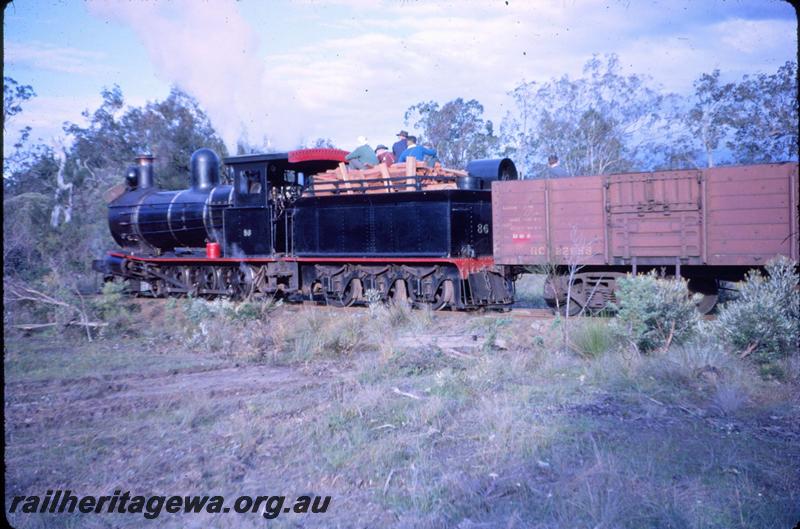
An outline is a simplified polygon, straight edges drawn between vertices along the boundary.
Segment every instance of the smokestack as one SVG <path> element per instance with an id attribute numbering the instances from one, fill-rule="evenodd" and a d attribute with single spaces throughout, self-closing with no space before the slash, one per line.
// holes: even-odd
<path id="1" fill-rule="evenodd" d="M 149 153 L 143 153 L 136 157 L 136 164 L 137 162 L 139 176 L 138 181 L 138 189 L 144 189 L 149 188 L 154 186 L 154 179 L 153 164 L 155 157 Z"/>

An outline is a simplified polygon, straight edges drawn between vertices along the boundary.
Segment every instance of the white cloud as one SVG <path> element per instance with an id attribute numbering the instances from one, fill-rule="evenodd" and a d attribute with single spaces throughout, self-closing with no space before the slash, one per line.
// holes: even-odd
<path id="1" fill-rule="evenodd" d="M 98 63 L 106 58 L 106 53 L 77 49 L 70 47 L 60 47 L 40 42 L 19 42 L 11 40 L 5 43 L 5 61 L 9 64 L 17 64 L 30 66 L 39 69 L 72 74 L 92 74 L 101 73 Z"/>
<path id="2" fill-rule="evenodd" d="M 132 28 L 146 49 L 159 77 L 182 88 L 196 97 L 208 113 L 224 140 L 231 148 L 244 132 L 257 138 L 263 130 L 276 130 L 275 114 L 277 110 L 268 87 L 263 84 L 264 64 L 257 56 L 258 39 L 253 27 L 242 18 L 235 3 L 228 1 L 195 2 L 187 0 L 174 2 L 131 2 L 125 3 L 89 2 L 89 9 L 94 15 L 123 22 Z"/>
<path id="3" fill-rule="evenodd" d="M 4 152 L 9 152 L 19 137 L 18 130 L 25 126 L 31 126 L 31 141 L 54 146 L 65 140 L 65 135 L 62 128 L 63 123 L 68 121 L 84 124 L 84 120 L 80 116 L 81 109 L 96 109 L 102 100 L 99 94 L 80 98 L 72 97 L 46 96 L 35 97 L 25 103 L 22 113 L 12 119 L 6 128 L 4 135 L 3 146 Z"/>
<path id="4" fill-rule="evenodd" d="M 796 47 L 797 43 L 797 22 L 785 20 L 748 20 L 737 18 L 714 24 L 710 27 L 711 34 L 714 38 L 718 38 L 721 44 L 730 48 L 738 53 L 743 53 L 749 55 L 766 51 L 772 51 L 783 50 L 789 40 L 793 40 Z"/>
<path id="5" fill-rule="evenodd" d="M 742 20 L 719 11 L 715 18 L 694 4 L 610 3 L 606 1 L 502 2 L 386 2 L 378 5 L 371 0 L 336 1 L 338 11 L 351 7 L 353 16 L 329 17 L 318 8 L 332 2 L 293 3 L 290 8 L 320 26 L 296 28 L 308 43 L 280 52 L 268 50 L 263 56 L 261 37 L 270 35 L 269 21 L 244 19 L 239 4 L 223 0 L 198 3 L 181 0 L 176 2 L 120 3 L 90 2 L 91 13 L 128 24 L 142 41 L 160 78 L 182 87 L 197 98 L 231 148 L 243 133 L 253 139 L 269 136 L 277 148 L 291 148 L 301 140 L 329 136 L 344 147 L 353 147 L 356 135 L 364 134 L 385 144 L 402 124 L 403 111 L 416 102 L 432 99 L 443 103 L 456 97 L 475 98 L 485 105 L 487 116 L 498 122 L 510 105 L 506 93 L 523 80 L 543 80 L 568 74 L 576 77 L 591 54 L 617 52 L 625 71 L 648 74 L 669 90 L 687 90 L 700 74 L 718 68 L 734 73 L 774 67 L 793 57 L 796 23 L 784 20 Z M 318 35 L 316 29 L 326 27 L 327 38 Z"/>

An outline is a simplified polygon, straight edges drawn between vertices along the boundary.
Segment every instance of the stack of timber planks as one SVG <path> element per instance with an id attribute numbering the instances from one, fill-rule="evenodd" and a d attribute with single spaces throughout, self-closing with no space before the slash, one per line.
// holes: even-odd
<path id="1" fill-rule="evenodd" d="M 359 170 L 349 168 L 345 163 L 340 163 L 337 168 L 313 175 L 313 183 L 304 193 L 319 196 L 338 194 L 368 194 L 426 190 L 456 189 L 456 177 L 467 176 L 468 172 L 443 167 L 437 162 L 432 166 L 418 161 L 413 157 L 409 157 L 405 163 L 396 163 L 389 166 L 383 163 L 371 168 Z"/>

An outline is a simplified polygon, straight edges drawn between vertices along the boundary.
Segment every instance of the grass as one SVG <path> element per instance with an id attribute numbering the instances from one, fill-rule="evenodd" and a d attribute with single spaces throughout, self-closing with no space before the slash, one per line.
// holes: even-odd
<path id="1" fill-rule="evenodd" d="M 6 343 L 6 499 L 58 487 L 105 494 L 117 488 L 168 494 L 322 494 L 334 497 L 328 515 L 283 515 L 270 522 L 273 527 L 603 527 L 792 527 L 800 514 L 800 444 L 797 381 L 762 381 L 749 364 L 702 340 L 661 354 L 641 356 L 607 343 L 604 319 L 574 321 L 571 339 L 582 354 L 556 350 L 561 331 L 553 322 L 485 316 L 453 317 L 389 306 L 347 311 L 316 311 L 279 307 L 262 320 L 232 321 L 221 318 L 205 333 L 183 318 L 179 304 L 157 315 L 161 332 L 176 338 L 166 348 L 144 331 L 123 344 L 10 337 Z M 122 527 L 141 527 L 138 517 L 17 515 L 10 517 L 16 527 L 78 527 L 93 523 Z M 161 515 L 158 526 L 261 527 L 264 520 L 256 515 Z"/>
<path id="2" fill-rule="evenodd" d="M 588 317 L 572 323 L 573 327 L 570 330 L 570 339 L 573 349 L 581 355 L 590 358 L 597 357 L 610 351 L 617 346 L 617 341 L 612 331 L 608 325 L 608 320 L 605 318 L 600 318 Z"/>

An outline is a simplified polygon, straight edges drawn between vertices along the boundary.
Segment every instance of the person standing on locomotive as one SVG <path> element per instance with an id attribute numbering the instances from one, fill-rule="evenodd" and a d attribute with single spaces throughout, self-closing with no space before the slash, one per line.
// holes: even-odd
<path id="1" fill-rule="evenodd" d="M 408 131 L 402 130 L 396 135 L 400 139 L 392 145 L 392 153 L 396 161 L 399 158 L 400 154 L 406 150 L 408 146 L 407 137 L 408 139 Z"/>
<path id="2" fill-rule="evenodd" d="M 555 155 L 550 155 L 548 158 L 548 167 L 547 178 L 556 178 L 565 177 L 569 176 L 565 169 L 560 165 L 559 158 Z"/>
<path id="3" fill-rule="evenodd" d="M 345 159 L 353 169 L 361 169 L 373 167 L 379 163 L 378 158 L 369 144 L 368 146 L 368 139 L 363 136 L 359 136 L 357 140 L 359 146 L 345 157 Z"/>
<path id="4" fill-rule="evenodd" d="M 400 154 L 396 161 L 399 163 L 404 163 L 409 156 L 413 156 L 418 160 L 422 161 L 427 154 L 433 157 L 437 156 L 436 150 L 422 146 L 416 145 L 416 136 L 408 136 L 408 148 Z"/>
<path id="5" fill-rule="evenodd" d="M 379 162 L 389 166 L 395 163 L 395 157 L 392 152 L 388 151 L 388 148 L 384 145 L 381 144 L 376 147 L 376 154 Z"/>

